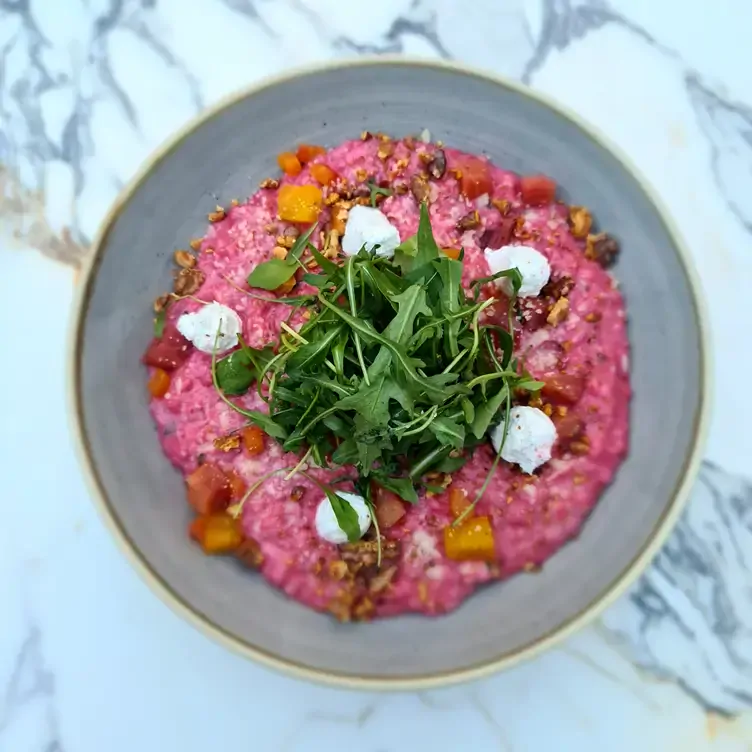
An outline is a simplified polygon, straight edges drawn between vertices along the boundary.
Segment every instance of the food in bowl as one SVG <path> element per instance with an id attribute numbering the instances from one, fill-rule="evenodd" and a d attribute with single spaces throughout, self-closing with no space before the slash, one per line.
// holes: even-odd
<path id="1" fill-rule="evenodd" d="M 249 201 L 215 209 L 205 236 L 177 252 L 174 290 L 155 300 L 155 335 L 143 358 L 149 372 L 150 407 L 166 457 L 185 475 L 187 499 L 197 514 L 188 533 L 207 554 L 232 554 L 301 603 L 348 621 L 410 613 L 441 614 L 455 608 L 481 584 L 540 567 L 563 543 L 575 536 L 626 454 L 630 389 L 624 301 L 608 269 L 619 250 L 614 238 L 594 231 L 588 210 L 556 201 L 556 183 L 544 176 L 520 176 L 427 139 L 365 134 L 332 149 L 306 145 L 278 156 L 283 178 L 267 178 Z"/>

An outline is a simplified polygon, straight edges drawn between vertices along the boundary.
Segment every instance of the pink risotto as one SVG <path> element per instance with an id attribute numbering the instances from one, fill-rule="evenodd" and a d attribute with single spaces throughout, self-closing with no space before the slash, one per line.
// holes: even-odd
<path id="1" fill-rule="evenodd" d="M 630 390 L 625 305 L 609 267 L 619 245 L 606 233 L 596 231 L 588 210 L 556 201 L 554 182 L 543 176 L 520 177 L 484 160 L 420 139 L 364 135 L 330 149 L 304 146 L 279 158 L 283 177 L 266 179 L 248 200 L 216 208 L 205 235 L 177 251 L 174 290 L 155 301 L 156 335 L 143 357 L 149 371 L 150 408 L 165 455 L 185 477 L 187 498 L 196 515 L 188 532 L 200 554 L 225 554 L 256 570 L 290 597 L 345 621 L 409 613 L 440 614 L 455 608 L 481 584 L 540 568 L 566 541 L 575 537 L 627 452 Z M 466 299 L 468 316 L 453 327 L 450 313 L 418 347 L 417 365 L 400 367 L 398 349 L 379 351 L 379 340 L 370 336 L 392 337 L 397 325 L 381 330 L 375 313 L 359 337 L 356 320 L 368 318 L 367 267 L 381 272 L 402 290 L 418 281 L 416 316 L 395 347 L 409 348 L 429 320 L 432 294 L 445 295 L 443 272 L 421 276 L 410 245 L 423 215 L 429 220 L 439 259 L 461 277 L 460 300 Z M 547 278 L 538 293 L 523 295 L 527 272 L 520 267 L 517 281 L 523 280 L 518 294 L 508 276 L 472 284 L 494 275 L 485 251 L 520 246 L 535 251 Z M 380 357 L 394 376 L 382 423 L 372 416 L 367 436 L 379 438 L 375 450 L 363 446 L 362 421 L 371 419 L 357 403 L 368 371 Z M 201 347 L 180 322 L 183 316 L 220 304 L 238 315 L 239 338 L 231 332 L 229 349 L 217 344 L 229 331 L 212 331 L 212 348 Z M 535 409 L 543 437 L 532 473 L 510 460 L 515 409 Z M 384 229 L 401 243 L 392 259 L 368 252 L 347 253 L 347 243 L 356 236 L 353 213 L 357 206 L 380 212 L 362 232 Z M 327 360 L 302 365 L 298 379 L 314 379 L 323 386 L 303 393 L 291 363 L 310 337 L 314 321 L 326 322 L 333 335 Z M 446 401 L 426 353 L 445 346 L 453 331 L 459 339 L 439 372 L 446 377 Z M 333 520 L 346 519 L 342 541 L 324 533 L 316 516 L 322 504 Z M 359 531 L 354 508 L 335 495 L 340 491 L 364 497 L 370 516 Z M 360 290 L 351 301 L 346 282 L 336 290 L 339 270 L 360 263 L 363 270 L 355 275 Z M 485 403 L 499 397 L 480 436 L 472 436 Z M 318 440 L 296 437 L 315 415 Z M 425 376 L 438 394 L 417 387 L 408 397 L 403 379 L 422 385 Z M 337 400 L 357 394 L 349 411 L 337 413 Z M 234 371 L 230 356 L 252 354 Z M 270 378 L 269 361 L 288 364 Z M 248 278 L 272 280 L 261 287 L 249 287 Z M 422 469 L 423 448 L 436 447 Z M 489 439 L 497 425 L 501 449 Z M 307 244 L 301 236 L 316 223 Z M 336 499 L 345 506 L 332 517 Z"/>

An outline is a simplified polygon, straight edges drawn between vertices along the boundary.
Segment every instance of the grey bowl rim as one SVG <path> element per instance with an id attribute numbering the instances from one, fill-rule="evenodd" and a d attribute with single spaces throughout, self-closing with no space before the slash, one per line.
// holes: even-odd
<path id="1" fill-rule="evenodd" d="M 623 595 L 656 555 L 680 517 L 698 473 L 709 426 L 712 381 L 710 327 L 702 289 L 691 256 L 676 225 L 662 200 L 623 150 L 573 110 L 548 95 L 493 72 L 454 62 L 397 56 L 381 56 L 339 60 L 287 69 L 279 74 L 265 77 L 225 96 L 195 116 L 153 151 L 114 201 L 102 222 L 81 271 L 73 306 L 67 353 L 67 397 L 74 447 L 88 489 L 98 513 L 126 558 L 154 593 L 175 613 L 215 642 L 244 657 L 289 676 L 329 686 L 370 691 L 410 691 L 434 689 L 490 676 L 534 657 L 565 640 L 598 617 L 610 605 Z M 180 146 L 186 137 L 214 117 L 243 99 L 287 81 L 348 67 L 396 66 L 419 67 L 468 75 L 534 100 L 570 122 L 612 155 L 638 183 L 659 216 L 683 266 L 693 299 L 700 355 L 700 402 L 696 414 L 693 443 L 684 463 L 684 471 L 652 533 L 622 572 L 585 608 L 544 635 L 512 651 L 475 665 L 441 672 L 387 678 L 370 675 L 355 676 L 314 668 L 266 651 L 221 628 L 179 596 L 143 556 L 125 530 L 109 498 L 92 459 L 84 423 L 80 371 L 84 325 L 88 309 L 88 302 L 111 227 L 128 201 L 155 167 Z"/>

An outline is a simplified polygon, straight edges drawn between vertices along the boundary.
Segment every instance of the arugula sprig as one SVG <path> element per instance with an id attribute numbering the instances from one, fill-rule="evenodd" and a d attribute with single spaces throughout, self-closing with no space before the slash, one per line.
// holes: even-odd
<path id="1" fill-rule="evenodd" d="M 275 348 L 254 350 L 245 344 L 213 365 L 213 381 L 225 401 L 280 442 L 286 452 L 306 453 L 319 467 L 354 465 L 359 475 L 358 488 L 368 489 L 372 480 L 414 505 L 420 487 L 430 487 L 429 473 L 458 471 L 484 441 L 490 428 L 508 415 L 516 389 L 536 390 L 541 387 L 513 357 L 513 306 L 522 278 L 515 268 L 474 282 L 468 295 L 462 285 L 462 262 L 442 254 L 432 233 L 428 211 L 424 203 L 416 236 L 403 242 L 391 260 L 362 251 L 340 265 L 321 255 L 309 241 L 314 227 L 301 235 L 285 262 L 268 261 L 256 267 L 248 277 L 249 285 L 273 290 L 293 274 L 306 247 L 319 267 L 318 273 L 307 272 L 303 280 L 317 288 L 308 305 L 309 320 L 295 332 L 287 326 Z M 481 297 L 483 284 L 505 277 L 511 286 L 507 327 L 482 321 L 484 313 L 497 299 Z M 226 395 L 243 395 L 255 381 L 259 395 L 268 403 L 268 413 L 245 409 L 231 402 Z M 500 452 L 472 506 L 483 496 L 500 457 Z M 335 501 L 344 522 L 353 524 L 345 502 Z"/>

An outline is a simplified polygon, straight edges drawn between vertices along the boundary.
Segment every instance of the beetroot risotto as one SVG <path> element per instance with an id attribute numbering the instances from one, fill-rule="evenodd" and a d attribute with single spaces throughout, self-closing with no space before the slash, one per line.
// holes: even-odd
<path id="1" fill-rule="evenodd" d="M 518 176 L 479 158 L 431 143 L 426 131 L 420 139 L 368 134 L 329 150 L 308 144 L 277 158 L 284 177 L 265 179 L 251 198 L 211 212 L 206 236 L 175 252 L 174 290 L 155 300 L 155 335 L 145 354 L 151 410 L 165 454 L 185 477 L 187 498 L 195 516 L 187 532 L 205 554 L 233 556 L 302 603 L 348 621 L 411 612 L 439 614 L 455 608 L 482 583 L 537 569 L 566 541 L 575 536 L 626 453 L 628 434 L 628 350 L 624 303 L 608 268 L 620 250 L 613 237 L 593 231 L 589 211 L 555 200 L 556 183 L 544 176 Z"/>

